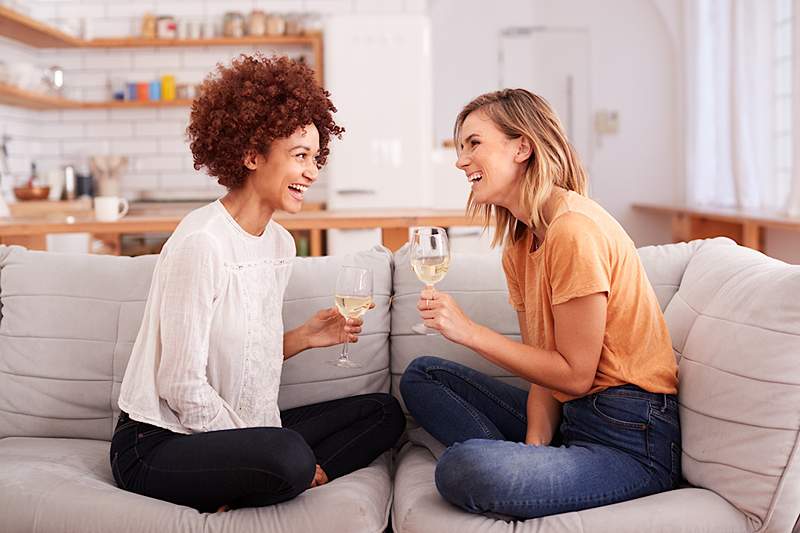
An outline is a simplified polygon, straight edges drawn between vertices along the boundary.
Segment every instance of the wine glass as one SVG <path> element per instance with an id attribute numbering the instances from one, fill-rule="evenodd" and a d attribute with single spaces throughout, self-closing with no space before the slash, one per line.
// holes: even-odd
<path id="1" fill-rule="evenodd" d="M 345 320 L 360 317 L 371 308 L 373 297 L 373 275 L 371 270 L 353 266 L 342 266 L 339 270 L 335 291 L 335 303 L 338 310 Z M 349 359 L 347 338 L 345 338 L 340 356 L 335 360 L 327 361 L 331 365 L 347 368 L 358 368 L 364 366 L 360 363 Z"/>
<path id="2" fill-rule="evenodd" d="M 411 266 L 419 280 L 425 283 L 427 287 L 433 290 L 436 283 L 442 280 L 447 273 L 450 259 L 449 245 L 446 231 L 439 227 L 421 227 L 414 230 L 411 240 Z M 429 335 L 438 335 L 439 333 L 421 323 L 411 326 L 414 333 Z"/>

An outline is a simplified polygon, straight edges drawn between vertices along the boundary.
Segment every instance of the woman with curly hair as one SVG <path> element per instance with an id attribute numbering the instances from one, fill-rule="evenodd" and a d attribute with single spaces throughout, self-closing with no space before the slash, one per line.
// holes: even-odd
<path id="1" fill-rule="evenodd" d="M 119 405 L 121 412 L 109 450 L 113 475 L 120 488 L 204 511 L 271 505 L 292 498 L 306 490 L 368 465 L 396 442 L 406 422 L 397 401 L 388 394 L 369 394 L 281 411 L 277 402 L 283 361 L 306 349 L 356 341 L 363 321 L 343 319 L 334 308 L 321 310 L 296 330 L 283 331 L 281 307 L 296 247 L 290 234 L 271 218 L 276 211 L 300 212 L 305 191 L 314 183 L 328 154 L 331 135 L 340 137 L 343 131 L 331 118 L 335 108 L 309 68 L 284 57 L 270 58 L 244 55 L 207 77 L 192 107 L 188 132 L 196 170 L 204 169 L 228 190 L 222 198 L 187 215 L 166 243 L 157 261 L 143 319 L 121 387 Z"/>

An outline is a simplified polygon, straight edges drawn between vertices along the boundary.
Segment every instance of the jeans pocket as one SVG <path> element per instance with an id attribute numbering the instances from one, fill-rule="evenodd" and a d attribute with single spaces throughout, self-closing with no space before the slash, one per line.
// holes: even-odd
<path id="1" fill-rule="evenodd" d="M 627 429 L 638 431 L 645 431 L 649 424 L 649 416 L 650 408 L 648 400 L 633 397 L 615 396 L 601 392 L 593 396 L 591 403 L 592 409 L 596 415 L 608 423 Z"/>

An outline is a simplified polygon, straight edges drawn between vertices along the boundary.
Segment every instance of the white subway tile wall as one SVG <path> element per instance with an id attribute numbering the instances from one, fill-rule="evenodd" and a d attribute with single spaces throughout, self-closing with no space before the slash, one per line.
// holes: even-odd
<path id="1" fill-rule="evenodd" d="M 187 192 L 212 195 L 222 191 L 215 181 L 203 173 L 195 171 L 185 134 L 190 109 L 183 107 L 151 109 L 71 110 L 40 112 L 0 105 L 0 134 L 6 133 L 13 138 L 9 145 L 11 171 L 21 179 L 28 173 L 32 160 L 42 172 L 65 163 L 82 163 L 93 154 L 116 154 L 129 156 L 129 166 L 122 179 L 122 193 L 134 199 L 144 191 Z M 172 73 L 178 83 L 199 84 L 218 62 L 224 63 L 243 52 L 281 53 L 296 57 L 304 53 L 310 59 L 310 50 L 301 46 L 279 47 L 204 47 L 125 49 L 36 49 L 0 39 L 0 56 L 7 61 L 32 62 L 43 68 L 56 64 L 65 70 L 66 97 L 90 101 L 110 99 L 111 84 L 150 80 Z M 84 27 L 89 37 L 124 37 L 137 33 L 143 13 L 167 14 L 197 22 L 209 20 L 219 25 L 222 14 L 229 11 L 248 13 L 254 9 L 282 13 L 317 13 L 323 16 L 350 13 L 421 13 L 427 11 L 427 0 L 174 0 L 166 1 L 144 0 L 41 0 L 25 3 L 32 16 L 56 26 L 75 28 Z M 311 201 L 324 201 L 326 188 L 324 174 L 308 196 Z"/>

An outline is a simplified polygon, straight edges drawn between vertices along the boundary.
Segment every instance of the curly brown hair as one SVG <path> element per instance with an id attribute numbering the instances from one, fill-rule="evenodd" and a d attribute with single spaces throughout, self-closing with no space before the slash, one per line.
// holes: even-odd
<path id="1" fill-rule="evenodd" d="M 268 154 L 271 142 L 291 135 L 299 128 L 313 123 L 319 131 L 320 150 L 317 159 L 318 168 L 323 166 L 329 153 L 328 145 L 332 134 L 340 139 L 344 130 L 334 122 L 332 114 L 336 109 L 329 98 L 330 94 L 317 83 L 313 72 L 308 66 L 285 57 L 266 57 L 258 53 L 253 55 L 242 55 L 232 61 L 230 66 L 219 65 L 204 81 L 192 105 L 187 134 L 193 156 L 195 171 L 203 168 L 221 184 L 231 190 L 243 186 L 249 171 L 242 162 L 247 153 Z"/>

